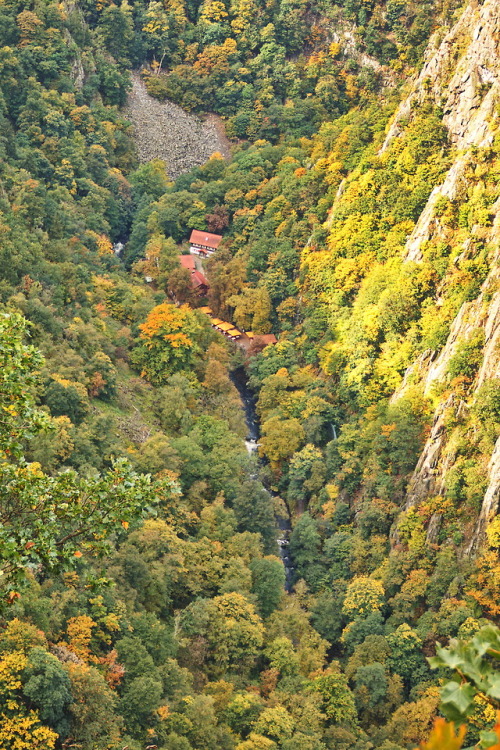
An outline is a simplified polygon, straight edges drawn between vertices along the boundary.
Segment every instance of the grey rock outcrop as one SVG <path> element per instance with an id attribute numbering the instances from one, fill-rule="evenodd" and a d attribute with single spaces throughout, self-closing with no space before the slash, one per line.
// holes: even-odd
<path id="1" fill-rule="evenodd" d="M 474 2 L 468 4 L 457 22 L 438 45 L 429 45 L 426 61 L 409 94 L 397 110 L 380 151 L 384 152 L 395 137 L 402 133 L 402 124 L 410 115 L 414 107 L 430 97 L 443 111 L 443 121 L 449 132 L 451 140 L 460 151 L 472 145 L 483 146 L 492 140 L 488 124 L 489 118 L 495 116 L 495 105 L 498 101 L 500 89 L 500 60 L 498 52 L 500 25 L 500 3 L 496 0 L 486 0 L 481 7 Z"/>
<path id="2" fill-rule="evenodd" d="M 475 525 L 474 531 L 469 542 L 467 549 L 468 554 L 474 553 L 479 547 L 483 539 L 487 524 L 499 512 L 500 506 L 500 436 L 495 445 L 488 467 L 488 485 L 483 500 L 479 516 Z"/>
<path id="3" fill-rule="evenodd" d="M 155 159 L 161 159 L 166 162 L 168 175 L 174 179 L 194 167 L 205 163 L 215 152 L 219 152 L 226 158 L 230 157 L 229 142 L 225 136 L 222 122 L 214 114 L 205 119 L 189 114 L 171 102 L 162 103 L 150 96 L 139 74 L 132 73 L 132 87 L 125 110 L 134 126 L 136 144 L 139 160 L 145 162 Z"/>
<path id="4" fill-rule="evenodd" d="M 404 122 L 419 104 L 430 97 L 443 111 L 442 121 L 448 130 L 450 141 L 455 148 L 455 158 L 441 185 L 436 186 L 405 245 L 405 260 L 419 263 L 422 259 L 421 247 L 427 240 L 446 238 L 446 231 L 436 213 L 436 204 L 443 195 L 451 201 L 459 200 L 466 193 L 469 169 L 474 163 L 476 149 L 490 147 L 499 127 L 497 110 L 500 100 L 500 0 L 486 0 L 482 5 L 471 2 L 440 43 L 431 44 L 423 69 L 396 113 L 381 149 L 382 154 L 404 130 Z M 420 382 L 427 397 L 431 395 L 435 384 L 445 381 L 450 360 L 460 344 L 478 330 L 483 330 L 485 340 L 480 367 L 474 383 L 475 391 L 486 381 L 500 376 L 500 198 L 492 208 L 493 221 L 491 227 L 474 227 L 461 255 L 474 252 L 474 233 L 479 231 L 482 242 L 491 247 L 488 263 L 490 271 L 477 298 L 462 305 L 451 325 L 448 339 L 439 354 L 424 352 L 408 371 L 401 386 L 393 397 L 393 402 L 403 394 L 411 383 Z M 407 489 L 405 507 L 410 508 L 427 498 L 444 493 L 446 475 L 457 458 L 446 425 L 446 414 L 462 415 L 468 406 L 456 396 L 451 394 L 440 401 L 436 407 L 430 433 Z M 487 485 L 478 519 L 467 530 L 467 553 L 474 553 L 481 544 L 488 521 L 500 510 L 500 442 L 499 438 L 486 467 Z M 428 541 L 433 542 L 438 532 L 441 518 L 433 517 L 428 529 Z"/>
<path id="5" fill-rule="evenodd" d="M 406 260 L 416 262 L 422 261 L 421 248 L 424 242 L 441 234 L 442 230 L 439 219 L 435 214 L 436 204 L 442 196 L 454 201 L 463 186 L 464 173 L 470 160 L 470 149 L 489 147 L 493 140 L 495 122 L 497 118 L 496 106 L 500 99 L 500 58 L 499 49 L 500 27 L 500 3 L 496 0 L 486 0 L 481 7 L 474 2 L 469 3 L 459 19 L 439 44 L 430 44 L 426 61 L 410 92 L 398 108 L 379 153 L 384 153 L 395 138 L 399 137 L 404 129 L 403 125 L 417 106 L 430 98 L 443 112 L 442 121 L 448 131 L 450 140 L 456 149 L 456 157 L 442 184 L 434 188 L 423 211 L 406 243 Z"/>
<path id="6" fill-rule="evenodd" d="M 445 345 L 437 357 L 427 355 L 420 357 L 418 374 L 425 394 L 429 395 L 434 384 L 444 380 L 450 360 L 455 353 L 460 342 L 469 339 L 473 332 L 482 329 L 484 333 L 484 344 L 481 362 L 474 386 L 476 391 L 485 381 L 500 377 L 500 250 L 498 241 L 500 237 L 500 200 L 495 204 L 496 214 L 490 232 L 490 238 L 495 247 L 489 259 L 490 271 L 482 286 L 481 292 L 475 300 L 463 304 L 453 322 Z M 445 428 L 445 414 L 448 409 L 454 409 L 456 413 L 466 407 L 453 396 L 439 404 L 436 409 L 431 430 L 408 487 L 405 508 L 416 505 L 427 497 L 442 494 L 446 474 L 453 464 L 454 457 Z M 487 523 L 499 511 L 500 493 L 500 438 L 496 444 L 489 463 L 487 476 L 488 484 L 479 515 L 469 539 L 467 550 L 470 554 L 477 550 L 483 538 Z M 415 372 L 415 364 L 398 391 L 398 396 L 402 395 Z"/>
<path id="7" fill-rule="evenodd" d="M 446 441 L 445 418 L 446 409 L 454 407 L 454 398 L 450 396 L 436 411 L 427 442 L 418 462 L 408 487 L 406 497 L 405 509 L 417 505 L 426 498 L 433 495 L 439 495 L 442 491 L 445 472 L 441 464 L 443 449 Z"/>
<path id="8" fill-rule="evenodd" d="M 434 188 L 429 197 L 425 207 L 420 215 L 414 228 L 405 245 L 406 254 L 405 259 L 411 262 L 422 262 L 421 246 L 432 237 L 441 237 L 444 233 L 443 228 L 436 214 L 436 206 L 438 201 L 442 196 L 454 202 L 462 187 L 464 174 L 468 163 L 468 158 L 459 155 L 449 170 L 442 184 Z"/>

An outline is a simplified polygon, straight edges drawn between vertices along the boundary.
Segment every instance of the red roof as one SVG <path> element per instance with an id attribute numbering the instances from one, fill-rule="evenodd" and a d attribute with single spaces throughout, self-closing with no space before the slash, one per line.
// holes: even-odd
<path id="1" fill-rule="evenodd" d="M 259 338 L 261 342 L 265 343 L 266 345 L 275 344 L 277 343 L 277 339 L 275 335 L 273 334 L 259 334 L 261 335 L 256 334 L 255 338 Z"/>
<path id="2" fill-rule="evenodd" d="M 204 285 L 208 287 L 209 286 L 208 281 L 203 275 L 202 273 L 198 271 L 194 271 L 192 274 L 191 278 L 193 287 L 198 287 Z"/>
<path id="3" fill-rule="evenodd" d="M 199 245 L 215 249 L 216 250 L 222 239 L 222 236 L 196 230 L 193 230 L 190 239 L 190 243 L 195 245 Z"/>
<path id="4" fill-rule="evenodd" d="M 195 271 L 195 261 L 192 255 L 181 255 L 180 258 L 180 263 L 182 267 L 187 269 L 191 271 Z"/>

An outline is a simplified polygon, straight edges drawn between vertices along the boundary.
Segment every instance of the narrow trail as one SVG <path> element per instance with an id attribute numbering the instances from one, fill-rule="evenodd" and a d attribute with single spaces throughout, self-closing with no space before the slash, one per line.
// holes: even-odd
<path id="1" fill-rule="evenodd" d="M 230 155 L 230 143 L 225 135 L 222 121 L 214 113 L 203 119 L 190 114 L 171 102 L 160 102 L 149 95 L 138 72 L 133 72 L 131 76 L 133 85 L 124 111 L 135 126 L 135 139 L 139 160 L 143 163 L 157 158 L 166 161 L 168 176 L 174 179 L 194 167 L 205 163 L 216 151 L 228 159 Z"/>

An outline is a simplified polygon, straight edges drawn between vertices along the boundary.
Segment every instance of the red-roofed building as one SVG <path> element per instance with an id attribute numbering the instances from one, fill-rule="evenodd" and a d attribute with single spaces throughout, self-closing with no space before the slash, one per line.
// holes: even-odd
<path id="1" fill-rule="evenodd" d="M 209 284 L 207 279 L 200 271 L 196 270 L 194 258 L 190 255 L 180 255 L 180 265 L 191 273 L 191 283 L 194 291 L 200 296 L 206 296 L 209 289 Z"/>
<path id="2" fill-rule="evenodd" d="M 197 230 L 193 230 L 190 239 L 190 253 L 203 257 L 207 257 L 213 254 L 218 247 L 222 239 L 222 236 Z"/>
<path id="3" fill-rule="evenodd" d="M 194 271 L 191 276 L 191 281 L 194 289 L 200 296 L 204 296 L 208 293 L 209 287 L 208 281 L 202 273 L 198 271 Z"/>
<path id="4" fill-rule="evenodd" d="M 196 270 L 194 258 L 190 255 L 181 255 L 180 258 L 180 263 L 182 267 L 192 272 Z"/>
<path id="5" fill-rule="evenodd" d="M 255 338 L 258 339 L 267 346 L 268 345 L 276 344 L 277 343 L 277 339 L 275 335 L 273 334 L 263 334 L 257 335 L 256 333 Z"/>

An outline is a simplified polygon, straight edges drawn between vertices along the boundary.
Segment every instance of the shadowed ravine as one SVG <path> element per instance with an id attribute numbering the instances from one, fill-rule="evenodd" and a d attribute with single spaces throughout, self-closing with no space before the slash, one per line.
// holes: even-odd
<path id="1" fill-rule="evenodd" d="M 240 367 L 231 372 L 231 379 L 239 393 L 244 411 L 248 431 L 245 443 L 250 454 L 257 451 L 260 434 L 259 421 L 256 412 L 256 404 L 254 394 L 248 385 L 246 373 L 244 367 Z M 276 524 L 280 532 L 279 538 L 277 540 L 280 557 L 284 565 L 286 574 L 285 587 L 286 591 L 291 592 L 294 569 L 288 545 L 291 528 L 290 518 L 276 515 Z M 265 487 L 266 491 L 273 497 L 274 493 Z"/>
<path id="2" fill-rule="evenodd" d="M 189 114 L 171 102 L 161 103 L 149 95 L 139 73 L 132 73 L 133 87 L 127 103 L 126 112 L 135 126 L 135 140 L 139 159 L 144 162 L 157 158 L 163 159 L 166 163 L 169 176 L 174 178 L 194 167 L 207 161 L 214 152 L 218 151 L 226 158 L 230 156 L 228 139 L 224 135 L 222 121 L 213 114 L 204 120 Z M 245 415 L 248 432 L 245 443 L 250 454 L 256 452 L 260 433 L 253 392 L 249 389 L 245 369 L 241 367 L 231 372 L 231 378 L 240 396 Z M 286 574 L 285 589 L 291 591 L 293 576 L 293 566 L 288 547 L 291 526 L 289 518 L 276 515 L 276 525 L 280 532 L 277 540 L 280 557 L 284 565 Z M 269 489 L 265 488 L 269 495 L 273 494 Z"/>

